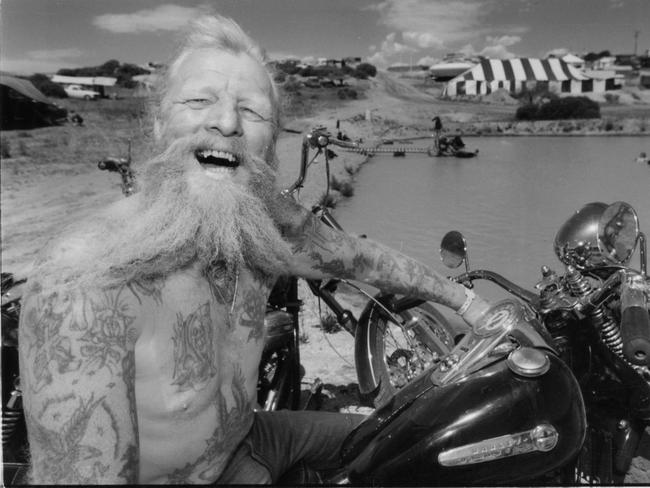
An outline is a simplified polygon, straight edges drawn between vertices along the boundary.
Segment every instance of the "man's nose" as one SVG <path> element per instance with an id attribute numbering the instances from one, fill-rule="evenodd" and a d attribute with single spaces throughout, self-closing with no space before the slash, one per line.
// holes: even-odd
<path id="1" fill-rule="evenodd" d="M 217 131 L 222 135 L 226 137 L 237 136 L 243 135 L 239 111 L 237 109 L 236 105 L 222 100 L 220 103 L 216 103 L 210 110 L 207 116 L 206 123 L 206 129 L 210 132 Z"/>

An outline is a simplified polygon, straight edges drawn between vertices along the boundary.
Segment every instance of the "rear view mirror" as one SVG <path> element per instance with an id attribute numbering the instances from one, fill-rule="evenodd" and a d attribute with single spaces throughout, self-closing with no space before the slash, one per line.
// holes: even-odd
<path id="1" fill-rule="evenodd" d="M 455 231 L 450 231 L 442 238 L 440 249 L 440 253 L 443 264 L 449 268 L 457 268 L 467 259 L 467 243 L 462 233 Z"/>

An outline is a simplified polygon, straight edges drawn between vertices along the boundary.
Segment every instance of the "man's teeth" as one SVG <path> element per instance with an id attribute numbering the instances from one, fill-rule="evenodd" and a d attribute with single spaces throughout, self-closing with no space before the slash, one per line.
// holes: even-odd
<path id="1" fill-rule="evenodd" d="M 239 164 L 238 158 L 233 154 L 225 151 L 215 150 L 197 150 L 195 154 L 197 159 L 200 164 L 218 166 L 228 168 L 236 168 Z"/>

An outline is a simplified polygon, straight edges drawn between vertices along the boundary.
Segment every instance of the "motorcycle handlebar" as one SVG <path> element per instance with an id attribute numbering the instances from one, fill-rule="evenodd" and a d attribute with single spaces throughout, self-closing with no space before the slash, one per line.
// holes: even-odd
<path id="1" fill-rule="evenodd" d="M 621 335 L 623 343 L 623 354 L 630 363 L 637 365 L 650 366 L 650 316 L 648 310 L 645 289 L 645 281 L 641 275 L 632 274 L 627 276 L 621 285 Z"/>
<path id="2" fill-rule="evenodd" d="M 491 281 L 495 283 L 508 292 L 536 308 L 539 306 L 539 297 L 534 293 L 523 288 L 499 274 L 495 272 L 487 270 L 472 270 L 452 278 L 453 280 L 460 283 L 464 283 L 479 279 Z"/>
<path id="3" fill-rule="evenodd" d="M 297 189 L 301 188 L 306 176 L 309 163 L 309 153 L 310 149 L 316 149 L 322 152 L 329 144 L 344 148 L 356 148 L 360 146 L 357 142 L 344 141 L 332 138 L 331 134 L 323 127 L 316 127 L 305 134 L 302 142 L 300 168 L 299 175 L 296 181 L 281 193 L 287 195 L 292 195 Z"/>

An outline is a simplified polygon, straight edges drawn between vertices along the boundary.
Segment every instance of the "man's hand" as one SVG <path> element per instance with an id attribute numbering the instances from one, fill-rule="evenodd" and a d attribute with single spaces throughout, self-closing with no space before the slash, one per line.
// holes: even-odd
<path id="1" fill-rule="evenodd" d="M 472 291 L 471 294 L 466 294 L 466 300 L 470 300 L 468 304 L 464 303 L 457 311 L 464 321 L 471 326 L 474 326 L 485 313 L 491 308 L 491 304 L 487 302 L 487 301 L 476 295 Z M 466 311 L 460 313 L 464 307 Z"/>

